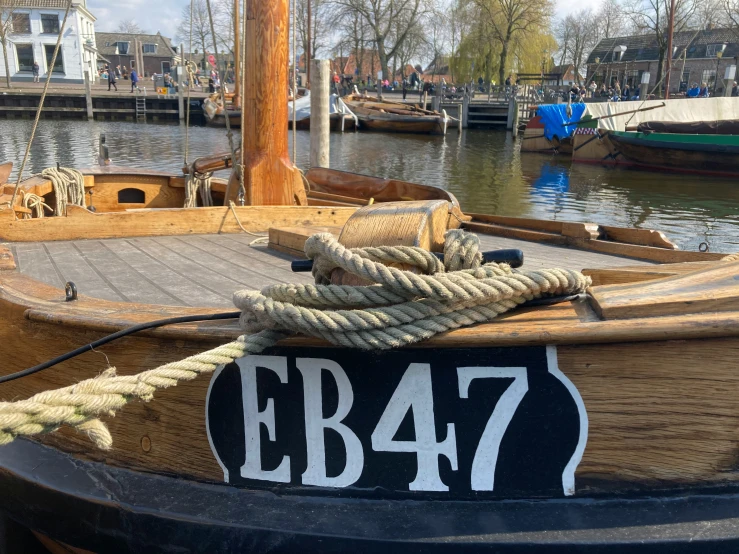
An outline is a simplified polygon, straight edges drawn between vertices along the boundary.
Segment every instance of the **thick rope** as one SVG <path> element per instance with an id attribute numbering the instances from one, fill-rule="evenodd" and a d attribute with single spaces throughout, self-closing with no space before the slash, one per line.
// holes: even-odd
<path id="1" fill-rule="evenodd" d="M 200 194 L 201 202 L 201 206 L 206 207 L 211 207 L 214 205 L 212 195 L 212 172 L 202 173 L 198 173 L 192 166 L 185 180 L 185 208 L 197 207 L 197 195 Z"/>
<path id="2" fill-rule="evenodd" d="M 19 170 L 17 180 L 11 200 L 10 205 L 14 206 L 15 202 L 23 176 L 33 142 L 37 131 L 38 125 L 45 101 L 55 65 L 69 13 L 72 6 L 73 0 L 68 0 L 67 5 L 62 23 L 59 29 L 57 40 L 51 61 L 47 71 L 47 75 L 43 91 L 40 99 L 30 137 L 27 144 L 22 163 Z"/>
<path id="3" fill-rule="evenodd" d="M 69 168 L 51 168 L 43 169 L 41 176 L 52 182 L 53 189 L 55 193 L 56 201 L 54 212 L 54 216 L 61 216 L 66 215 L 68 203 L 86 208 L 84 184 L 84 177 L 79 171 Z"/>
<path id="4" fill-rule="evenodd" d="M 217 367 L 249 354 L 256 354 L 271 346 L 287 335 L 278 332 L 265 331 L 248 337 L 242 337 L 235 341 L 206 352 L 135 375 L 127 376 L 116 376 L 114 367 L 109 369 L 96 378 L 88 379 L 66 388 L 43 392 L 26 400 L 0 403 L 0 445 L 8 444 L 19 436 L 30 436 L 54 431 L 63 425 L 69 425 L 85 432 L 98 447 L 107 450 L 112 446 L 112 438 L 106 426 L 98 418 L 105 415 L 110 416 L 133 400 L 150 401 L 156 390 L 175 386 L 182 381 L 190 381 L 202 374 L 212 373 Z"/>
<path id="5" fill-rule="evenodd" d="M 35 194 L 21 191 L 22 197 L 22 204 L 25 208 L 30 209 L 32 213 L 23 213 L 23 219 L 30 219 L 34 217 L 39 218 L 45 217 L 44 209 L 46 209 L 53 213 L 53 209 L 45 203 L 43 198 Z"/>
<path id="6" fill-rule="evenodd" d="M 734 253 L 721 258 L 721 261 L 733 262 L 734 261 L 739 261 L 739 253 Z"/>
<path id="7" fill-rule="evenodd" d="M 114 414 L 132 400 L 150 401 L 157 389 L 175 386 L 179 381 L 188 381 L 246 355 L 259 353 L 295 331 L 319 337 L 338 345 L 366 350 L 395 348 L 428 339 L 437 334 L 461 327 L 487 322 L 529 300 L 546 296 L 583 292 L 592 281 L 578 272 L 558 269 L 515 273 L 505 264 L 482 264 L 477 236 L 458 230 L 447 233 L 444 265 L 423 249 L 410 247 L 390 247 L 346 249 L 330 234 L 315 235 L 306 242 L 306 252 L 320 269 L 315 272 L 317 281 L 322 283 L 331 267 L 341 269 L 374 283 L 366 286 L 310 285 L 275 285 L 258 292 L 250 291 L 236 292 L 233 302 L 243 310 L 241 325 L 251 334 L 213 350 L 131 376 L 117 376 L 112 368 L 99 376 L 62 389 L 40 393 L 27 400 L 0 403 L 0 445 L 12 442 L 16 437 L 51 432 L 66 424 L 86 433 L 99 448 L 108 449 L 113 445 L 111 435 L 100 417 Z M 401 263 L 414 266 L 423 272 L 419 274 L 391 267 L 385 263 Z"/>
<path id="8" fill-rule="evenodd" d="M 482 266 L 477 237 L 458 230 L 447 233 L 446 248 L 447 267 L 441 267 L 430 253 L 414 247 L 394 247 L 347 249 L 330 234 L 313 235 L 306 243 L 306 254 L 313 259 L 317 285 L 277 285 L 268 287 L 261 292 L 243 291 L 234 294 L 234 304 L 242 310 L 241 325 L 248 333 L 264 329 L 287 330 L 321 338 L 337 345 L 365 350 L 399 348 L 453 329 L 489 321 L 527 301 L 542 297 L 583 292 L 592 282 L 579 272 L 560 269 L 514 272 L 506 265 L 489 264 Z M 327 284 L 327 272 L 332 269 L 340 269 L 375 284 L 366 286 L 340 286 Z M 405 263 L 435 274 L 417 274 L 390 266 L 384 263 Z"/>

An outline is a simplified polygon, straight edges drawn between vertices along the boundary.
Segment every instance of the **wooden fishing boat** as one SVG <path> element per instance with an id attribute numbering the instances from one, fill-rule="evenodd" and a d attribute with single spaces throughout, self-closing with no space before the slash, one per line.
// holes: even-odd
<path id="1" fill-rule="evenodd" d="M 382 100 L 377 98 L 359 94 L 351 94 L 342 99 L 360 121 L 360 129 L 389 132 L 445 135 L 450 119 L 445 112 L 441 113 L 422 109 L 412 105 Z"/>
<path id="2" fill-rule="evenodd" d="M 355 130 L 359 121 L 349 110 L 337 95 L 331 95 L 329 99 L 329 111 L 330 127 L 331 131 L 340 132 Z M 311 108 L 310 91 L 306 91 L 295 103 L 288 101 L 288 128 L 292 130 L 294 122 L 296 130 L 310 130 L 311 122 Z M 295 119 L 292 114 L 294 108 L 296 113 Z"/>
<path id="3" fill-rule="evenodd" d="M 560 137 L 554 136 L 549 140 L 545 135 L 545 125 L 541 117 L 537 115 L 531 118 L 526 125 L 523 133 L 521 147 L 521 152 L 556 153 L 570 155 L 572 154 L 572 136 L 566 136 Z"/>
<path id="4" fill-rule="evenodd" d="M 462 213 L 452 197 L 369 204 L 372 198 L 404 198 L 411 184 L 327 172 L 312 176 L 335 195 L 359 187 L 370 200 L 300 207 L 302 178 L 287 160 L 286 108 L 279 95 L 264 88 L 262 109 L 246 110 L 242 156 L 246 206 L 130 209 L 128 188 L 157 178 L 161 197 L 174 177 L 130 173 L 119 190 L 111 173 L 93 176 L 95 213 L 67 205 L 67 216 L 33 218 L 12 200 L 0 210 L 0 314 L 0 398 L 0 510 L 5 542 L 30 552 L 35 540 L 55 552 L 112 551 L 255 552 L 438 551 L 555 552 L 733 552 L 739 545 L 737 447 L 739 377 L 734 366 L 739 345 L 737 263 L 716 252 L 683 252 L 657 231 Z M 244 90 L 263 80 L 284 78 L 287 66 L 287 1 L 247 2 L 248 23 L 260 31 Z M 318 277 L 345 288 L 310 288 L 308 275 L 289 272 L 290 261 L 307 246 Z M 275 330 L 232 343 L 270 320 L 279 328 L 305 324 L 306 331 L 266 346 Z M 459 230 L 479 235 L 479 250 L 496 250 L 487 260 L 526 261 L 523 269 L 481 264 L 476 241 Z M 110 342 L 98 341 L 105 335 L 157 320 L 157 324 Z M 342 313 L 308 311 L 289 302 L 347 307 Z M 240 229 L 268 232 L 271 249 L 257 245 Z M 108 225 L 108 235 L 86 233 L 93 218 Z M 82 355 L 46 361 L 87 343 Z M 428 253 L 445 251 L 444 271 Z M 285 284 L 268 290 L 263 303 L 252 289 Z M 234 294 L 240 312 L 223 312 Z M 586 271 L 546 271 L 554 265 Z M 399 343 L 404 348 L 364 350 Z M 232 198 L 224 180 L 223 199 Z"/>
<path id="5" fill-rule="evenodd" d="M 617 153 L 614 157 L 616 163 L 654 169 L 724 176 L 739 176 L 739 135 L 719 134 L 688 134 L 657 132 L 632 132 L 606 131 L 605 136 Z"/>

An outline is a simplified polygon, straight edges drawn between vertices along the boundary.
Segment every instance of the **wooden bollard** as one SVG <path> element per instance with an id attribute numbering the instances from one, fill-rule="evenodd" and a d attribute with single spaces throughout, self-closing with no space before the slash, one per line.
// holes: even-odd
<path id="1" fill-rule="evenodd" d="M 310 97 L 311 103 L 310 146 L 310 167 L 330 167 L 330 117 L 329 113 L 330 101 L 330 65 L 328 60 L 311 60 L 311 93 Z"/>

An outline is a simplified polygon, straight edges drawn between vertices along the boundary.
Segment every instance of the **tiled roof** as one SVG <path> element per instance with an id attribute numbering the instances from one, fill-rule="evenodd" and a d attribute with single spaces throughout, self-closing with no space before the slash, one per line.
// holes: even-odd
<path id="1" fill-rule="evenodd" d="M 164 37 L 160 34 L 136 34 L 96 32 L 96 44 L 99 52 L 105 56 L 116 56 L 116 42 L 132 42 L 135 38 L 146 44 L 156 44 L 157 46 L 155 53 L 144 53 L 144 56 L 171 57 L 176 54 L 169 38 Z"/>
<path id="2" fill-rule="evenodd" d="M 67 5 L 67 0 L 16 0 L 11 4 L 17 8 L 57 8 L 66 9 Z M 0 0 L 0 6 L 9 6 L 11 2 L 7 0 Z"/>
<path id="3" fill-rule="evenodd" d="M 739 34 L 731 29 L 710 29 L 712 30 L 688 31 L 675 32 L 673 39 L 673 46 L 677 48 L 673 59 L 681 58 L 687 46 L 687 59 L 714 57 L 713 55 L 708 56 L 706 50 L 707 45 L 727 43 L 724 53 L 724 57 L 734 57 L 739 55 Z M 613 49 L 619 46 L 627 46 L 626 50 L 621 61 L 625 62 L 642 61 L 657 61 L 659 57 L 659 48 L 655 34 L 602 39 L 589 55 L 587 63 L 594 64 L 597 56 L 601 63 L 608 63 L 613 61 Z"/>

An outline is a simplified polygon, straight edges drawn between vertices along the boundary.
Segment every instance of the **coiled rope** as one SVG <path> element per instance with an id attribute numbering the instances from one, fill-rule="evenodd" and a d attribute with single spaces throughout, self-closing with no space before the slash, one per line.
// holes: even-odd
<path id="1" fill-rule="evenodd" d="M 0 445 L 10 443 L 18 436 L 51 432 L 66 424 L 86 433 L 99 448 L 108 449 L 113 445 L 111 435 L 100 417 L 114 414 L 132 400 L 151 401 L 156 390 L 175 386 L 178 382 L 192 380 L 240 357 L 261 352 L 292 333 L 299 332 L 325 339 L 337 345 L 369 350 L 395 348 L 431 338 L 438 333 L 491 320 L 529 300 L 549 296 L 583 292 L 592 281 L 579 272 L 567 270 L 515 271 L 505 264 L 482 264 L 478 236 L 459 230 L 447 232 L 444 264 L 424 249 L 411 247 L 345 248 L 330 234 L 315 235 L 306 242 L 306 252 L 313 260 L 317 285 L 273 285 L 260 292 L 236 292 L 233 302 L 243 310 L 240 324 L 250 334 L 210 351 L 131 376 L 117 376 L 113 367 L 99 376 L 62 389 L 40 393 L 27 400 L 0 403 Z M 328 285 L 329 272 L 336 267 L 374 283 L 366 286 Z M 420 270 L 420 274 L 391 267 L 390 263 L 409 264 Z"/>
<path id="2" fill-rule="evenodd" d="M 51 167 L 43 170 L 41 176 L 51 181 L 55 193 L 56 201 L 54 212 L 55 216 L 67 215 L 67 205 L 70 204 L 86 207 L 85 199 L 84 180 L 84 176 L 79 171 L 69 168 L 59 168 Z"/>
<path id="3" fill-rule="evenodd" d="M 23 219 L 30 219 L 34 217 L 39 218 L 45 217 L 44 209 L 46 209 L 53 213 L 53 209 L 45 203 L 43 198 L 35 194 L 21 191 L 22 197 L 22 203 L 24 207 L 32 210 L 32 213 L 23 213 Z"/>
<path id="4" fill-rule="evenodd" d="M 212 195 L 212 172 L 202 173 L 196 172 L 193 166 L 185 179 L 185 208 L 197 207 L 197 194 L 200 193 L 202 207 L 210 207 L 214 205 Z"/>

